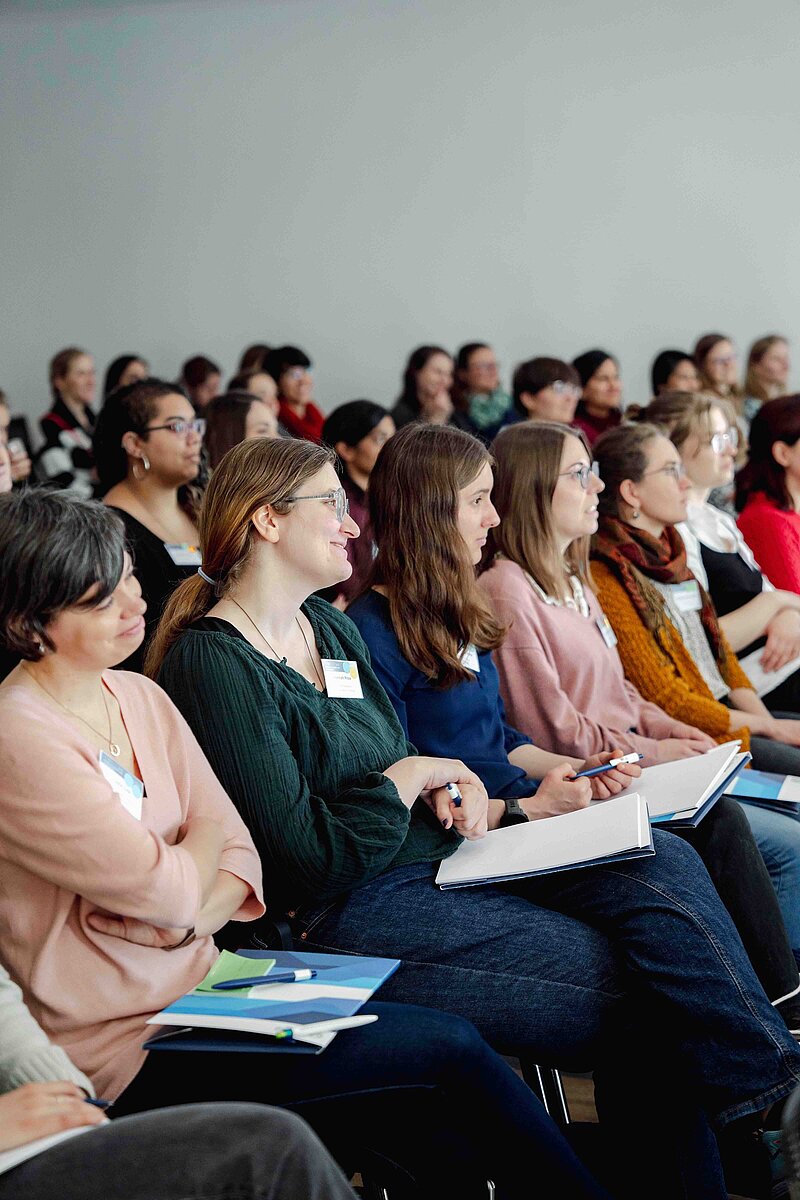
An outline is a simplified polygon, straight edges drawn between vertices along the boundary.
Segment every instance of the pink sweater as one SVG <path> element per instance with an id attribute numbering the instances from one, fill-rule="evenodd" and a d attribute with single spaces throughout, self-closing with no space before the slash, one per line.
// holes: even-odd
<path id="1" fill-rule="evenodd" d="M 672 719 L 658 706 L 643 699 L 636 689 L 626 680 L 616 648 L 607 647 L 596 621 L 603 615 L 597 598 L 587 587 L 586 595 L 590 611 L 588 619 L 574 609 L 545 603 L 530 583 L 521 567 L 501 558 L 479 580 L 498 618 L 511 626 L 501 647 L 494 652 L 508 723 L 525 733 L 539 746 L 554 753 L 586 757 L 613 748 L 642 753 L 651 763 L 659 760 L 656 739 L 687 736 L 689 727 Z"/>
<path id="2" fill-rule="evenodd" d="M 781 510 L 762 493 L 756 493 L 748 501 L 738 518 L 737 524 L 764 574 L 776 588 L 800 593 L 800 512 Z"/>
<path id="3" fill-rule="evenodd" d="M 146 789 L 141 822 L 127 812 L 99 769 L 98 753 L 68 718 L 18 684 L 0 687 L 0 947 L 5 965 L 43 1029 L 93 1081 L 99 1095 L 115 1098 L 136 1075 L 145 1057 L 140 1044 L 156 1029 L 144 1027 L 146 1019 L 198 983 L 218 955 L 210 936 L 174 952 L 139 946 L 92 930 L 85 918 L 95 908 L 169 927 L 193 926 L 202 899 L 199 875 L 191 856 L 175 843 L 179 828 L 189 816 L 203 814 L 222 824 L 228 837 L 220 865 L 253 889 L 234 919 L 249 921 L 262 914 L 260 862 L 244 824 L 213 773 L 188 726 L 164 692 L 147 678 L 128 672 L 107 672 L 103 678 L 119 703 Z"/>

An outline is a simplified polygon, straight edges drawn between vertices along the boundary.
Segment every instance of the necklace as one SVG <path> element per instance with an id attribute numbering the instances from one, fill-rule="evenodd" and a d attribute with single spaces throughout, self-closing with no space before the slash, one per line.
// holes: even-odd
<path id="1" fill-rule="evenodd" d="M 78 719 L 89 728 L 98 736 L 107 741 L 110 753 L 115 758 L 120 756 L 121 750 L 120 746 L 112 740 L 112 724 L 110 711 L 104 690 L 101 683 L 101 692 L 108 723 L 108 732 L 106 736 L 78 713 L 69 708 L 60 701 L 43 685 L 23 663 L 28 674 L 42 691 L 61 708 L 70 715 Z"/>
<path id="2" fill-rule="evenodd" d="M 286 656 L 279 655 L 258 626 L 244 608 L 231 596 L 228 597 L 245 616 L 278 661 L 286 661 Z M 315 675 L 319 682 L 322 690 L 325 691 L 325 683 L 319 673 L 308 642 L 299 619 L 296 614 L 295 619 L 307 651 L 308 657 Z"/>

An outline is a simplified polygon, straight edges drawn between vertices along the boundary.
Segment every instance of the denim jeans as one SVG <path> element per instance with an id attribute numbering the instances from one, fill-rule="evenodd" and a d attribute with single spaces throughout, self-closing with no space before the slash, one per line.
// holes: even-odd
<path id="1" fill-rule="evenodd" d="M 418 1006 L 371 1003 L 361 1011 L 379 1014 L 379 1022 L 341 1033 L 318 1057 L 281 1054 L 150 1052 L 139 1074 L 115 1103 L 114 1111 L 122 1114 L 197 1100 L 256 1100 L 291 1108 L 304 1118 L 341 1163 L 358 1170 L 375 1157 L 398 1166 L 406 1179 L 417 1180 L 420 1190 L 409 1193 L 436 1200 L 449 1196 L 486 1200 L 486 1178 L 493 1179 L 503 1200 L 521 1200 L 535 1194 L 579 1200 L 609 1200 L 608 1194 L 595 1182 L 531 1091 L 466 1021 Z M 403 1187 L 391 1189 L 391 1195 L 406 1195 Z"/>
<path id="2" fill-rule="evenodd" d="M 404 964 L 384 985 L 383 996 L 406 1002 L 423 1002 L 470 1018 L 493 1045 L 509 1053 L 525 1053 L 557 1066 L 619 1073 L 639 1083 L 623 1104 L 611 1085 L 604 1118 L 624 1130 L 645 1114 L 653 1130 L 652 1115 L 662 1101 L 668 1123 L 696 1102 L 718 1126 L 762 1110 L 789 1093 L 800 1076 L 800 1050 L 763 993 L 732 923 L 694 849 L 668 833 L 654 830 L 655 857 L 524 880 L 513 884 L 442 891 L 434 887 L 435 865 L 419 864 L 392 869 L 339 901 L 299 913 L 299 934 L 308 949 L 397 956 Z M 665 1065 L 661 1076 L 651 1070 L 654 1051 Z M 655 1161 L 660 1161 L 661 1132 L 654 1142 Z"/>
<path id="3" fill-rule="evenodd" d="M 742 807 L 761 853 L 773 884 L 791 945 L 796 955 L 800 954 L 800 820 L 791 814 L 781 813 L 743 802 Z M 768 743 L 771 748 L 776 743 Z"/>
<path id="4" fill-rule="evenodd" d="M 67 1141 L 0 1176 L 0 1200 L 149 1200 L 293 1200 L 355 1200 L 355 1193 L 314 1133 L 297 1116 L 261 1106 L 233 1104 L 229 1105 L 198 1105 L 126 1118 Z"/>

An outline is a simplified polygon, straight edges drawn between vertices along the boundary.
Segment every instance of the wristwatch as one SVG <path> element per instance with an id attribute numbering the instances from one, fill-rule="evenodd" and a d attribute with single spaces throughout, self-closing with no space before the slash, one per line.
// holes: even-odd
<path id="1" fill-rule="evenodd" d="M 499 828 L 504 828 L 515 825 L 528 822 L 529 818 L 520 805 L 518 799 L 514 798 L 510 799 L 504 799 L 505 808 L 505 812 L 499 823 Z"/>

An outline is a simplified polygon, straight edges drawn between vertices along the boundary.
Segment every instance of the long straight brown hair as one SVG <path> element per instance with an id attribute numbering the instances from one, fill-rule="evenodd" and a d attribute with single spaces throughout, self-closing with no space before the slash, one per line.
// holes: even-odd
<path id="1" fill-rule="evenodd" d="M 252 551 L 253 541 L 252 515 L 267 503 L 281 515 L 290 512 L 293 506 L 288 499 L 305 482 L 335 458 L 334 451 L 304 440 L 256 438 L 240 443 L 225 455 L 214 472 L 202 502 L 198 523 L 200 543 L 203 549 L 203 572 L 215 582 L 211 584 L 197 573 L 183 581 L 169 599 L 146 655 L 145 673 L 155 679 L 168 650 L 190 624 L 206 614 L 240 577 Z"/>
<path id="2" fill-rule="evenodd" d="M 372 528 L 378 549 L 367 587 L 377 583 L 386 588 L 394 630 L 405 659 L 443 689 L 474 677 L 461 663 L 460 654 L 469 643 L 485 651 L 500 646 L 505 629 L 490 612 L 477 586 L 475 570 L 457 524 L 459 495 L 492 460 L 483 444 L 466 432 L 450 427 L 411 423 L 384 444 L 370 478 L 369 497 Z"/>
<path id="3" fill-rule="evenodd" d="M 589 583 L 589 536 L 574 540 L 562 557 L 558 549 L 552 513 L 552 499 L 559 475 L 565 439 L 570 436 L 581 442 L 591 462 L 592 455 L 583 432 L 557 422 L 528 421 L 507 427 L 495 439 L 491 447 L 495 457 L 495 482 L 493 500 L 502 522 L 489 533 L 482 569 L 488 568 L 499 553 L 514 562 L 530 575 L 549 597 L 562 598 L 568 577 L 575 574 L 585 583 Z"/>

